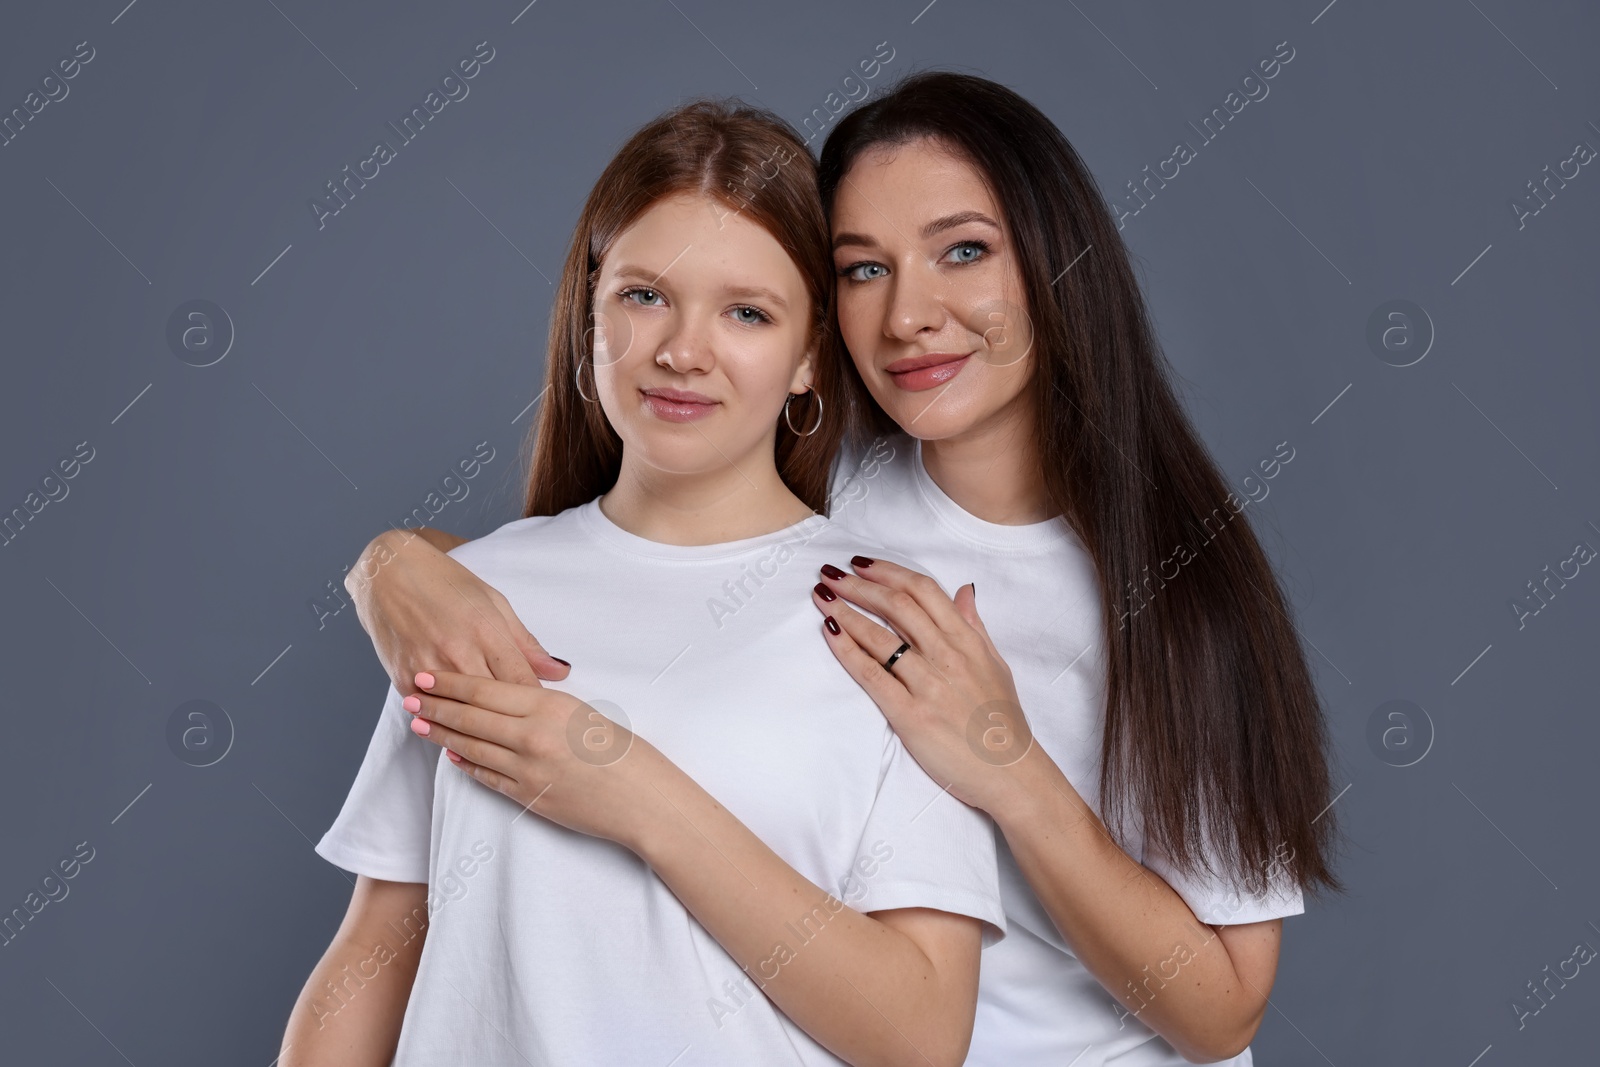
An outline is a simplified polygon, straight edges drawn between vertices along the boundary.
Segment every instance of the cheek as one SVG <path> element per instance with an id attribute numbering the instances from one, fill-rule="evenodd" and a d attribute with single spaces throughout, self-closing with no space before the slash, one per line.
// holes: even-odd
<path id="1" fill-rule="evenodd" d="M 650 350 L 650 324 L 618 305 L 608 305 L 592 312 L 586 334 L 596 371 L 621 365 L 638 352 Z"/>
<path id="2" fill-rule="evenodd" d="M 876 348 L 884 340 L 882 329 L 884 310 L 882 306 L 882 297 L 873 291 L 884 287 L 868 287 L 861 291 L 845 290 L 842 282 L 836 298 L 837 315 L 841 336 L 852 357 L 859 366 L 875 365 Z"/>

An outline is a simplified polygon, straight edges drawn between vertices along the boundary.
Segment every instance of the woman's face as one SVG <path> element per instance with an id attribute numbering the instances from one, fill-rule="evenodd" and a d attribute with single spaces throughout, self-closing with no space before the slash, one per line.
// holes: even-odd
<path id="1" fill-rule="evenodd" d="M 602 263 L 593 301 L 594 370 L 600 404 L 633 460 L 676 474 L 694 474 L 732 465 L 744 470 L 744 459 L 759 454 L 771 465 L 777 422 L 788 394 L 801 392 L 810 384 L 813 364 L 810 325 L 813 320 L 809 291 L 798 268 L 769 232 L 710 197 L 684 194 L 659 200 L 613 242 Z"/>
<path id="2" fill-rule="evenodd" d="M 943 439 L 1025 418 L 1030 400 L 1024 390 L 1032 371 L 1032 328 L 1025 306 L 1020 269 L 1002 213 L 979 170 L 934 139 L 869 149 L 852 165 L 835 193 L 832 220 L 839 325 L 849 352 L 871 394 L 903 430 L 921 439 Z"/>

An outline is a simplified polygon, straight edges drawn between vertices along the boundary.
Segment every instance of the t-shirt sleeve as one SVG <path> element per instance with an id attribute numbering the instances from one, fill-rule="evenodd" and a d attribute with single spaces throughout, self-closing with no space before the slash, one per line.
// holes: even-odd
<path id="1" fill-rule="evenodd" d="M 1301 914 L 1305 911 L 1302 891 L 1284 875 L 1276 861 L 1270 865 L 1268 891 L 1264 894 L 1251 894 L 1221 873 L 1207 874 L 1204 870 L 1191 874 L 1182 874 L 1165 851 L 1147 841 L 1141 860 L 1142 864 L 1162 877 L 1184 900 L 1199 920 L 1210 925 L 1240 925 Z M 1211 854 L 1207 854 L 1215 871 L 1222 871 L 1222 864 Z"/>
<path id="2" fill-rule="evenodd" d="M 401 705 L 401 697 L 391 684 L 365 756 L 340 813 L 315 847 L 316 853 L 345 870 L 379 879 L 423 884 L 428 883 L 435 773 L 442 749 L 411 733 L 411 716 Z"/>
<path id="3" fill-rule="evenodd" d="M 1000 893 L 994 827 L 988 816 L 955 798 L 933 781 L 897 737 L 891 737 L 887 751 L 887 766 L 850 869 L 841 873 L 837 892 L 840 900 L 862 913 L 919 906 L 974 917 L 983 921 L 982 945 L 986 948 L 1005 937 L 1006 927 Z"/>

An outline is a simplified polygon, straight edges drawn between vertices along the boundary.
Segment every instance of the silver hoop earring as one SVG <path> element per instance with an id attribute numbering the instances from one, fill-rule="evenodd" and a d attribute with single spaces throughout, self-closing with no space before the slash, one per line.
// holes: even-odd
<path id="1" fill-rule="evenodd" d="M 806 392 L 815 397 L 818 407 L 818 412 L 816 423 L 811 429 L 804 433 L 799 432 L 793 427 L 790 415 L 790 403 L 798 395 L 806 395 L 805 393 L 799 394 L 789 394 L 784 405 L 784 416 L 786 424 L 793 434 L 803 437 L 810 436 L 820 429 L 823 417 L 823 403 L 820 395 L 816 393 L 814 389 L 808 388 Z"/>
<path id="2" fill-rule="evenodd" d="M 580 395 L 586 402 L 595 403 L 595 399 L 589 397 L 583 393 L 581 386 L 581 374 L 584 363 L 585 357 L 580 357 L 574 379 L 575 387 Z"/>

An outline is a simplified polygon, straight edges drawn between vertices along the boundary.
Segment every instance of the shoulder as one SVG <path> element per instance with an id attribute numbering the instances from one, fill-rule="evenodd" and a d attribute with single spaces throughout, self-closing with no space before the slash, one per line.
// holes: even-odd
<path id="1" fill-rule="evenodd" d="M 508 522 L 483 536 L 454 547 L 447 554 L 476 573 L 482 568 L 491 568 L 503 561 L 515 558 L 527 559 L 527 549 L 537 543 L 542 554 L 560 550 L 561 545 L 569 543 L 575 546 L 586 543 L 578 529 L 578 508 L 571 508 L 556 515 L 527 516 Z"/>

